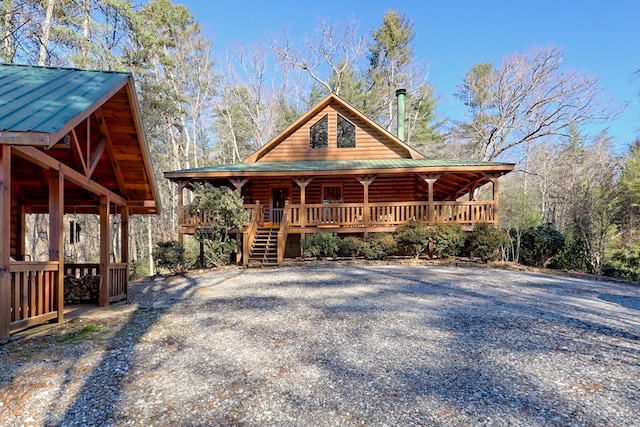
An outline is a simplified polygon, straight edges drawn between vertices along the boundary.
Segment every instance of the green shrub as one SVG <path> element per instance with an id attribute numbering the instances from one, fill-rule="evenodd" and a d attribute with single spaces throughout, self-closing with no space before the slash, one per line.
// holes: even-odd
<path id="1" fill-rule="evenodd" d="M 157 269 L 164 268 L 168 269 L 173 274 L 181 274 L 186 272 L 185 257 L 184 248 L 176 241 L 159 242 L 152 253 L 155 263 Z"/>
<path id="2" fill-rule="evenodd" d="M 474 256 L 480 257 L 484 262 L 497 259 L 499 255 L 499 250 L 505 240 L 504 232 L 495 227 L 493 224 L 484 223 L 480 223 L 475 226 L 473 231 L 468 235 L 467 244 L 468 249 L 474 252 Z"/>
<path id="3" fill-rule="evenodd" d="M 338 247 L 338 255 L 346 257 L 350 257 L 352 258 L 358 256 L 363 253 L 363 249 L 365 242 L 361 239 L 357 237 L 350 236 L 340 240 Z"/>
<path id="4" fill-rule="evenodd" d="M 586 250 L 583 243 L 580 239 L 576 240 L 566 238 L 563 246 L 551 260 L 547 263 L 547 267 L 555 269 L 561 269 L 575 271 L 587 271 Z"/>
<path id="5" fill-rule="evenodd" d="M 363 255 L 368 259 L 383 259 L 397 250 L 397 244 L 392 234 L 390 233 L 377 232 L 373 233 L 369 233 L 365 238 L 365 244 L 363 247 Z"/>
<path id="6" fill-rule="evenodd" d="M 145 269 L 145 265 L 143 261 L 141 260 L 130 260 L 129 263 L 129 280 L 133 280 L 145 275 L 146 274 Z"/>
<path id="7" fill-rule="evenodd" d="M 433 242 L 433 254 L 439 258 L 447 258 L 456 255 L 460 248 L 464 246 L 466 235 L 462 228 L 459 224 L 451 223 L 436 223 L 430 231 L 430 237 Z"/>
<path id="8" fill-rule="evenodd" d="M 211 268 L 219 267 L 235 263 L 235 257 L 233 256 L 237 251 L 237 245 L 236 240 L 226 235 L 222 241 L 214 239 L 209 239 L 196 234 L 190 238 L 185 239 L 184 243 L 185 253 L 185 264 L 188 269 Z M 200 259 L 200 246 L 201 242 L 203 246 L 203 257 L 204 265 L 201 266 Z"/>
<path id="9" fill-rule="evenodd" d="M 393 235 L 398 246 L 404 248 L 417 259 L 424 250 L 428 247 L 429 239 L 432 233 L 428 226 L 424 223 L 416 221 L 410 221 L 408 223 L 398 226 Z"/>
<path id="10" fill-rule="evenodd" d="M 543 267 L 564 247 L 565 241 L 564 236 L 558 231 L 552 228 L 550 224 L 548 224 L 526 229 L 522 234 L 521 239 L 520 260 L 522 264 Z"/>
<path id="11" fill-rule="evenodd" d="M 633 281 L 640 281 L 640 250 L 627 249 L 619 249 L 613 252 L 609 261 L 605 265 L 603 269 L 603 274 L 607 276 Z"/>
<path id="12" fill-rule="evenodd" d="M 322 257 L 333 257 L 337 256 L 340 239 L 336 234 L 327 232 L 318 232 L 320 233 L 307 234 L 301 242 L 303 252 L 305 257 L 317 258 Z"/>

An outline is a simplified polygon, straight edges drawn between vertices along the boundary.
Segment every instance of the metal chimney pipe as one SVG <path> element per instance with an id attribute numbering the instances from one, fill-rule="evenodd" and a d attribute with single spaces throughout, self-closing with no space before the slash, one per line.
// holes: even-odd
<path id="1" fill-rule="evenodd" d="M 406 89 L 396 89 L 397 107 L 397 136 L 400 140 L 405 141 L 405 103 Z"/>

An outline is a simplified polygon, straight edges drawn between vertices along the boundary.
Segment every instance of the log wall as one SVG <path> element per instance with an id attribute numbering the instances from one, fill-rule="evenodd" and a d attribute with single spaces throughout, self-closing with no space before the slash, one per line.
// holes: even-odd
<path id="1" fill-rule="evenodd" d="M 418 177 L 411 175 L 405 176 L 378 176 L 369 187 L 369 202 L 396 202 L 426 200 L 426 194 L 420 191 Z M 342 186 L 342 202 L 347 203 L 364 203 L 364 186 L 353 176 L 342 177 L 337 175 L 334 177 L 321 177 L 315 178 L 307 185 L 305 193 L 306 204 L 313 204 L 322 203 L 322 192 L 323 186 Z M 300 204 L 300 188 L 291 178 L 263 179 L 257 179 L 253 178 L 245 185 L 244 198 L 246 203 L 251 204 L 259 200 L 263 206 L 268 206 L 271 199 L 271 187 L 291 187 L 290 203 Z"/>

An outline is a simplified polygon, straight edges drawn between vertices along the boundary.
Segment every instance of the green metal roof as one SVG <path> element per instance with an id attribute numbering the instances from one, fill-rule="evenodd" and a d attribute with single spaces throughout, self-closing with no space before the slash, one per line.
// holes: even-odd
<path id="1" fill-rule="evenodd" d="M 181 170 L 166 173 L 167 177 L 176 177 L 182 175 L 234 173 L 251 173 L 262 172 L 266 173 L 283 172 L 314 172 L 348 170 L 387 169 L 418 168 L 443 168 L 497 166 L 513 167 L 512 163 L 490 162 L 463 160 L 423 159 L 410 159 L 403 158 L 399 159 L 353 160 L 327 161 L 307 161 L 273 162 L 239 163 Z"/>
<path id="2" fill-rule="evenodd" d="M 0 131 L 54 133 L 58 131 L 70 120 L 83 112 L 128 77 L 129 73 L 115 72 L 91 71 L 72 69 L 0 64 Z"/>

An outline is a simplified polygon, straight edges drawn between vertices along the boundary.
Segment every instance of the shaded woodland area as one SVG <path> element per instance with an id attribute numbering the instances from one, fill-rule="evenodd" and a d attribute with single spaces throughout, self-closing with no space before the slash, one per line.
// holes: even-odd
<path id="1" fill-rule="evenodd" d="M 506 52 L 500 63 L 474 62 L 478 58 L 468 58 L 471 68 L 461 77 L 456 96 L 464 115 L 456 118 L 437 116 L 434 89 L 438 83 L 428 80 L 428 65 L 414 59 L 412 44 L 415 33 L 410 17 L 392 10 L 380 17 L 379 27 L 362 31 L 356 21 L 322 22 L 303 41 L 290 38 L 285 30 L 259 45 L 240 45 L 227 52 L 219 51 L 186 7 L 164 0 L 147 1 L 141 6 L 130 0 L 3 0 L 0 13 L 0 53 L 3 62 L 107 70 L 129 71 L 134 74 L 163 208 L 161 217 L 131 219 L 130 270 L 134 275 L 153 273 L 151 256 L 155 243 L 175 239 L 177 226 L 177 194 L 175 186 L 163 178 L 161 172 L 241 161 L 272 138 L 327 93 L 334 92 L 391 132 L 396 130 L 395 90 L 407 88 L 406 142 L 429 157 L 517 162 L 517 170 L 501 180 L 501 227 L 505 230 L 502 257 L 521 262 L 521 245 L 535 230 L 554 229 L 564 237 L 560 253 L 541 262 L 559 267 L 640 280 L 640 138 L 629 142 L 624 149 L 613 147 L 607 131 L 608 121 L 621 111 L 600 88 L 598 77 L 570 69 L 559 46 L 534 47 L 521 54 Z M 74 226 L 67 239 L 65 256 L 73 262 L 92 261 L 98 256 L 97 219 L 87 216 L 70 215 L 65 222 Z M 38 259 L 47 235 L 43 216 L 29 215 L 29 249 L 32 259 Z"/>

